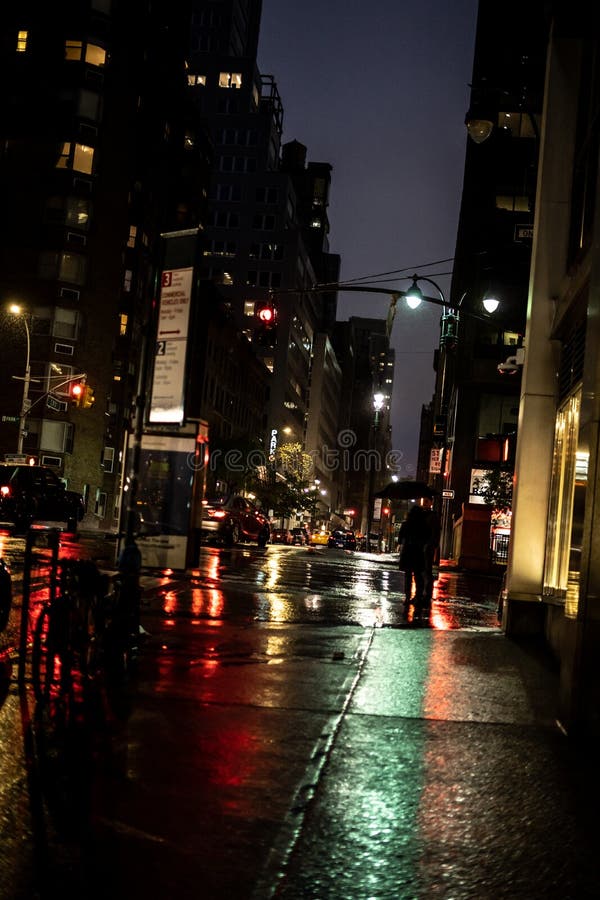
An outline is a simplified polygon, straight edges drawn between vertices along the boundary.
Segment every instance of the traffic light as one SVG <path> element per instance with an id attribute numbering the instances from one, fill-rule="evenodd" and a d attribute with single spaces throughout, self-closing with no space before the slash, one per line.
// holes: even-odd
<path id="1" fill-rule="evenodd" d="M 83 397 L 84 397 L 85 385 L 83 382 L 74 382 L 71 384 L 70 393 L 71 399 L 73 402 L 74 406 L 79 407 L 82 405 Z"/>
<path id="2" fill-rule="evenodd" d="M 83 395 L 81 405 L 84 408 L 91 408 L 95 400 L 94 394 L 94 390 L 91 386 L 86 384 L 84 387 Z"/>
<path id="3" fill-rule="evenodd" d="M 255 340 L 258 345 L 264 347 L 274 347 L 276 343 L 277 311 L 272 304 L 266 303 L 256 306 L 255 311 L 257 322 L 255 333 Z"/>

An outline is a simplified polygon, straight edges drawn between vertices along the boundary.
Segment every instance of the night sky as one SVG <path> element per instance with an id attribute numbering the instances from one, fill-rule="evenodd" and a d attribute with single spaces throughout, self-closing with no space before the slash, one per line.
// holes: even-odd
<path id="1" fill-rule="evenodd" d="M 284 107 L 284 142 L 296 139 L 308 147 L 308 161 L 329 162 L 333 166 L 330 210 L 330 251 L 341 255 L 341 281 L 398 270 L 408 276 L 419 266 L 454 257 L 466 141 L 464 119 L 468 106 L 478 0 L 311 0 L 264 0 L 258 61 L 261 73 L 275 76 Z M 415 474 L 421 404 L 431 401 L 434 385 L 433 352 L 439 337 L 440 308 L 424 304 L 414 312 L 400 302 L 391 341 L 396 351 L 396 370 L 392 406 L 393 448 L 403 454 L 401 477 Z M 338 320 L 353 315 L 385 318 L 390 303 L 385 295 L 339 293 Z M 432 277 L 448 297 L 452 260 L 418 270 Z M 387 284 L 405 290 L 412 282 L 396 278 Z M 435 295 L 434 289 L 422 282 L 422 291 Z"/>

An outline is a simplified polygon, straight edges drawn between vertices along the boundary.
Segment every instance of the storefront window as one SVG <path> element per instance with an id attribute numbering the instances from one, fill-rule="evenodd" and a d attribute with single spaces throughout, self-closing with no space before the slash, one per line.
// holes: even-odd
<path id="1" fill-rule="evenodd" d="M 571 536 L 575 487 L 578 465 L 578 439 L 581 398 L 581 388 L 577 393 L 568 398 L 558 410 L 555 427 L 552 479 L 548 515 L 544 585 L 544 594 L 566 598 L 569 585 L 569 574 L 571 550 Z"/>

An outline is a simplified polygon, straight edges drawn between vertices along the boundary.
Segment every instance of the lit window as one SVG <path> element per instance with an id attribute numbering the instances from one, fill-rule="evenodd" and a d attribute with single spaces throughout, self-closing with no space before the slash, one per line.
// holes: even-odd
<path id="1" fill-rule="evenodd" d="M 72 169 L 87 174 L 92 174 L 94 148 L 81 144 L 75 144 Z"/>
<path id="2" fill-rule="evenodd" d="M 59 153 L 59 158 L 56 164 L 56 168 L 69 168 L 69 159 L 71 150 L 71 146 L 70 142 L 64 142 L 61 149 Z"/>
<path id="3" fill-rule="evenodd" d="M 496 198 L 496 208 L 516 212 L 528 212 L 530 208 L 529 198 L 525 196 L 497 195 Z"/>
<path id="4" fill-rule="evenodd" d="M 17 37 L 17 43 L 16 48 L 17 52 L 25 52 L 27 48 L 28 32 L 25 30 L 19 30 Z"/>
<path id="5" fill-rule="evenodd" d="M 67 40 L 65 46 L 65 60 L 80 60 L 82 57 L 83 46 L 81 41 L 71 41 Z"/>
<path id="6" fill-rule="evenodd" d="M 219 75 L 219 87 L 224 88 L 232 88 L 237 89 L 241 88 L 242 82 L 242 77 L 241 73 L 237 73 L 221 72 Z"/>
<path id="7" fill-rule="evenodd" d="M 106 53 L 105 49 L 97 45 L 89 44 L 86 47 L 85 59 L 86 63 L 96 66 L 104 66 L 106 59 Z"/>
<path id="8" fill-rule="evenodd" d="M 132 270 L 125 270 L 123 288 L 124 292 L 131 292 L 133 274 Z"/>
<path id="9" fill-rule="evenodd" d="M 119 332 L 120 336 L 125 336 L 127 332 L 128 318 L 128 314 L 120 314 L 119 321 Z"/>
<path id="10" fill-rule="evenodd" d="M 322 223 L 320 219 L 318 218 L 314 218 L 316 219 L 311 220 L 310 227 L 313 228 L 321 228 Z"/>
<path id="11" fill-rule="evenodd" d="M 244 316 L 254 316 L 255 310 L 255 301 L 244 301 Z"/>
<path id="12" fill-rule="evenodd" d="M 206 75 L 200 75 L 188 74 L 187 79 L 188 77 L 188 86 L 206 86 Z"/>
<path id="13" fill-rule="evenodd" d="M 88 228 L 89 220 L 89 201 L 87 198 L 73 197 L 67 197 L 65 205 L 65 224 L 85 230 Z"/>
<path id="14" fill-rule="evenodd" d="M 184 145 L 185 149 L 191 149 L 194 147 L 195 143 L 193 135 L 188 132 L 184 137 Z"/>
<path id="15" fill-rule="evenodd" d="M 137 226 L 133 225 L 130 225 L 129 230 L 129 234 L 127 242 L 127 246 L 132 248 L 135 247 L 136 240 L 137 234 Z"/>

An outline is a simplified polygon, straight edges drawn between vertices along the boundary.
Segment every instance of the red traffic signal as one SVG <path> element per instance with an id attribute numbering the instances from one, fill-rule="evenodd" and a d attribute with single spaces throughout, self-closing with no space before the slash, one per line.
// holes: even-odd
<path id="1" fill-rule="evenodd" d="M 260 322 L 266 325 L 275 323 L 276 316 L 275 309 L 271 306 L 262 306 L 257 309 L 257 317 Z"/>
<path id="2" fill-rule="evenodd" d="M 273 305 L 266 303 L 255 308 L 255 312 L 257 323 L 254 339 L 258 345 L 267 348 L 271 348 L 275 346 L 276 342 L 276 335 L 277 311 Z"/>
<path id="3" fill-rule="evenodd" d="M 83 398 L 84 394 L 85 386 L 83 382 L 74 382 L 71 386 L 71 398 L 75 403 L 76 406 L 79 406 Z"/>

